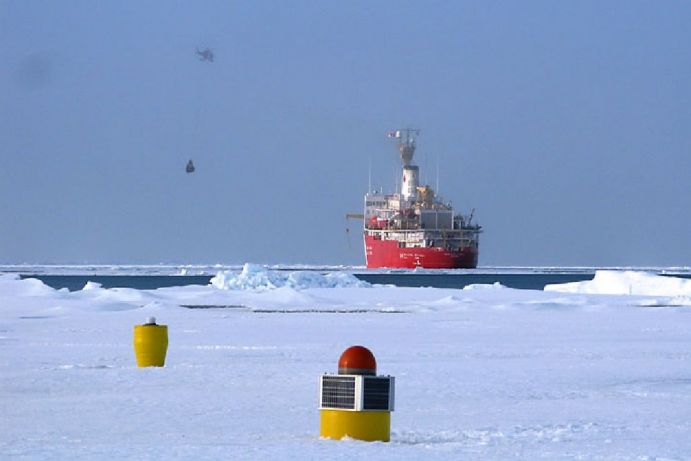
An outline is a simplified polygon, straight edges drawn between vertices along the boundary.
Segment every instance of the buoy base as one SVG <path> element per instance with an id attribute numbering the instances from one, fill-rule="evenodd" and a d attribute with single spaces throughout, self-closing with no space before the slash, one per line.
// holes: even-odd
<path id="1" fill-rule="evenodd" d="M 164 366 L 168 343 L 168 331 L 166 325 L 134 325 L 134 346 L 136 359 L 138 367 L 148 367 L 153 366 L 160 367 Z"/>
<path id="2" fill-rule="evenodd" d="M 390 438 L 390 412 L 386 411 L 354 411 L 332 410 L 321 409 L 320 412 L 320 436 L 333 439 L 341 439 L 345 437 L 365 441 L 376 441 L 389 442 Z"/>

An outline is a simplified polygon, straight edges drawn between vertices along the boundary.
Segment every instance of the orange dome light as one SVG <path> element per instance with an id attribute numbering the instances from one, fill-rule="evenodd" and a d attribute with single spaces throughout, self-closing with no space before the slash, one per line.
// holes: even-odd
<path id="1" fill-rule="evenodd" d="M 338 374 L 367 375 L 376 375 L 376 361 L 374 356 L 370 350 L 363 346 L 355 345 L 357 346 L 352 346 L 345 350 L 340 357 L 338 364 Z"/>

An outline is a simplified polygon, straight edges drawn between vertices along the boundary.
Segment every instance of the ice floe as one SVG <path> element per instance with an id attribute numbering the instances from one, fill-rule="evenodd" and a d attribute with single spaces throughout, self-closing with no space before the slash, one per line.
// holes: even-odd
<path id="1" fill-rule="evenodd" d="M 211 279 L 210 283 L 217 288 L 228 290 L 266 290 L 287 287 L 299 290 L 312 288 L 366 287 L 370 284 L 359 280 L 351 274 L 343 272 L 330 272 L 325 274 L 314 271 L 287 271 L 269 270 L 259 265 L 247 263 L 243 267 L 241 272 L 231 271 L 220 271 Z"/>
<path id="2" fill-rule="evenodd" d="M 683 296 L 691 296 L 691 280 L 677 277 L 673 277 L 637 271 L 622 271 L 598 270 L 592 280 L 587 281 L 548 285 L 543 289 L 547 291 L 569 293 L 618 295 L 659 296 L 668 296 L 672 297 Z"/>

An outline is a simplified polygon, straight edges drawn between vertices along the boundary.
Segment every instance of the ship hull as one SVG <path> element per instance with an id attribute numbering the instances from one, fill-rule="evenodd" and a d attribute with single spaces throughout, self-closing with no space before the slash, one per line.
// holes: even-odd
<path id="1" fill-rule="evenodd" d="M 478 254 L 477 249 L 468 247 L 454 251 L 438 247 L 412 248 L 399 248 L 397 240 L 381 240 L 365 234 L 366 266 L 370 268 L 414 268 L 418 267 L 432 269 L 477 268 Z"/>

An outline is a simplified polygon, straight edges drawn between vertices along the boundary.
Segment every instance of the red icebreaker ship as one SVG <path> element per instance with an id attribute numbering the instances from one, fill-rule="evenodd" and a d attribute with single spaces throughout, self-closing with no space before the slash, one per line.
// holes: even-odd
<path id="1" fill-rule="evenodd" d="M 364 237 L 367 268 L 476 268 L 478 261 L 478 246 L 481 227 L 472 223 L 473 213 L 467 216 L 455 213 L 450 203 L 446 203 L 428 186 L 420 186 L 418 182 L 419 168 L 411 163 L 416 147 L 416 140 L 419 130 L 405 129 L 390 132 L 388 136 L 397 140 L 403 166 L 400 193 L 390 194 L 370 192 L 365 195 L 364 219 Z"/>

